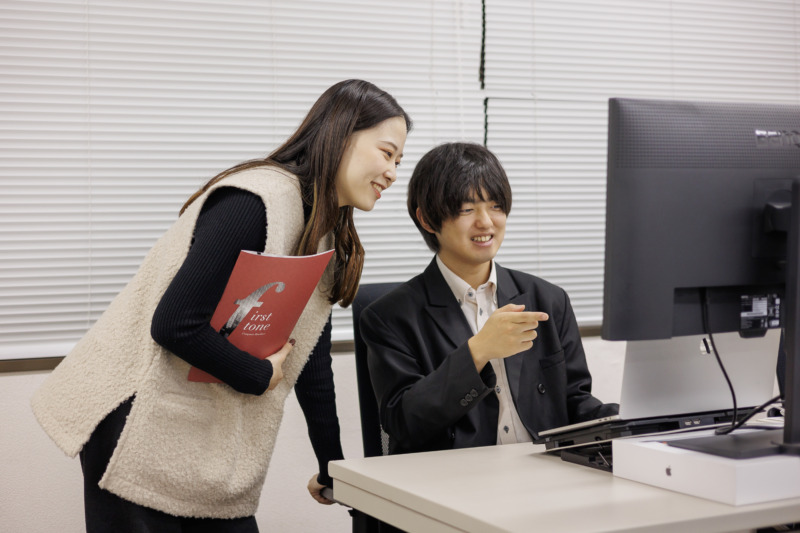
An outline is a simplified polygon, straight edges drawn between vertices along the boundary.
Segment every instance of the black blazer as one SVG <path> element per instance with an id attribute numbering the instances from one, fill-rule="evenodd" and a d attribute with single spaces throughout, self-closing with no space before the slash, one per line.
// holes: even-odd
<path id="1" fill-rule="evenodd" d="M 493 390 L 497 379 L 491 365 L 486 365 L 480 374 L 476 371 L 467 343 L 473 335 L 458 302 L 443 277 L 434 258 L 425 271 L 369 306 L 361 313 L 360 330 L 368 349 L 368 365 L 379 408 L 381 424 L 390 438 L 390 454 L 490 445 L 497 442 L 498 402 Z M 534 438 L 543 430 L 617 413 L 617 404 L 603 404 L 591 394 L 591 379 L 573 311 L 565 290 L 537 277 L 496 265 L 498 308 L 510 303 L 523 304 L 527 310 L 547 312 L 550 319 L 539 324 L 538 335 L 531 349 L 504 359 L 513 399 L 522 422 Z"/>

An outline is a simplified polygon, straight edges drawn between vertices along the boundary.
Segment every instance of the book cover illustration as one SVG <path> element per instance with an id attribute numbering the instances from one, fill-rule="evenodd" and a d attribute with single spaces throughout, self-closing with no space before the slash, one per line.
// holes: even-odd
<path id="1" fill-rule="evenodd" d="M 210 322 L 211 326 L 238 348 L 262 359 L 278 351 L 287 341 L 333 254 L 333 250 L 309 256 L 283 256 L 263 254 L 242 250 Z M 221 383 L 218 379 L 193 366 L 189 371 L 188 380 L 196 382 Z"/>

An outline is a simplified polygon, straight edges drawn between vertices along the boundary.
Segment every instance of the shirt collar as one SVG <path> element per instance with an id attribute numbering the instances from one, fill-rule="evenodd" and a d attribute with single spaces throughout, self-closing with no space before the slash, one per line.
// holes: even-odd
<path id="1" fill-rule="evenodd" d="M 437 265 L 445 280 L 454 295 L 460 304 L 465 301 L 467 293 L 472 290 L 471 286 L 446 266 L 441 260 L 437 253 L 436 258 Z M 492 260 L 489 280 L 477 289 L 487 286 L 494 293 L 496 289 L 497 283 L 496 269 L 494 260 Z"/>

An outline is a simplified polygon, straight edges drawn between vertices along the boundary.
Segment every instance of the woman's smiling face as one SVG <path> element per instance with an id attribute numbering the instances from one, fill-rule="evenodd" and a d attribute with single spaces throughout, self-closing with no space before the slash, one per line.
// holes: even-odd
<path id="1" fill-rule="evenodd" d="M 405 118 L 397 116 L 386 120 L 371 128 L 354 132 L 348 140 L 335 180 L 339 207 L 352 206 L 363 211 L 371 211 L 383 192 L 396 180 L 396 171 L 402 157 L 407 134 Z"/>

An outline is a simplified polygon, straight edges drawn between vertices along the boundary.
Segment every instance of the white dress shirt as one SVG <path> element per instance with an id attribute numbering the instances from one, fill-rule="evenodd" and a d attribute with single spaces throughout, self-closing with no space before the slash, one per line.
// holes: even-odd
<path id="1" fill-rule="evenodd" d="M 475 289 L 449 269 L 437 255 L 436 258 L 437 264 L 445 280 L 456 298 L 473 333 L 477 334 L 486 322 L 491 314 L 498 309 L 496 291 L 496 272 L 494 260 L 492 261 L 490 275 L 488 281 Z M 499 410 L 497 440 L 497 444 L 508 444 L 524 442 L 532 442 L 532 438 L 520 419 L 510 391 L 506 370 L 502 359 L 492 359 L 490 363 L 497 377 L 495 392 L 499 402 Z"/>

